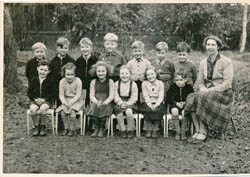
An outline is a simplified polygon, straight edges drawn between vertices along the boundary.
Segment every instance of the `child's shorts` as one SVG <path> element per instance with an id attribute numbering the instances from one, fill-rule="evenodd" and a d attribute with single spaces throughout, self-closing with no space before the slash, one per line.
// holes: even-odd
<path id="1" fill-rule="evenodd" d="M 31 105 L 35 105 L 39 107 L 39 109 L 41 105 L 40 105 L 38 105 L 35 101 L 31 101 L 30 103 L 30 107 Z M 50 107 L 48 108 L 51 108 L 51 103 L 50 103 L 46 101 L 42 104 L 42 105 L 45 104 L 46 104 Z"/>

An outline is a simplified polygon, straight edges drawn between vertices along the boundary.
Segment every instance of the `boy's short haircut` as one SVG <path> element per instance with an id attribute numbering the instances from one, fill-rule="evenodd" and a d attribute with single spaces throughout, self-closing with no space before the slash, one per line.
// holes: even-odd
<path id="1" fill-rule="evenodd" d="M 76 69 L 76 65 L 75 67 L 74 63 L 70 62 L 66 64 L 62 67 L 62 75 L 64 78 L 66 69 L 70 70 L 73 69 L 75 74 Z"/>
<path id="2" fill-rule="evenodd" d="M 118 42 L 118 36 L 116 34 L 112 33 L 107 33 L 104 37 L 104 41 L 109 41 Z"/>
<path id="3" fill-rule="evenodd" d="M 132 44 L 132 49 L 140 49 L 144 50 L 144 43 L 140 41 L 134 41 Z"/>
<path id="4" fill-rule="evenodd" d="M 81 44 L 84 45 L 84 44 L 90 46 L 91 46 L 92 49 L 93 44 L 91 40 L 88 38 L 82 38 L 79 43 L 80 46 Z"/>
<path id="5" fill-rule="evenodd" d="M 57 47 L 61 47 L 61 49 L 64 45 L 68 45 L 69 47 L 69 40 L 68 39 L 64 37 L 61 37 L 57 39 L 56 44 Z"/>
<path id="6" fill-rule="evenodd" d="M 176 71 L 174 75 L 174 79 L 175 78 L 178 76 L 180 76 L 184 79 L 188 78 L 187 77 L 187 73 L 183 70 L 185 69 L 181 69 L 177 71 Z"/>
<path id="7" fill-rule="evenodd" d="M 167 52 L 168 50 L 168 44 L 165 42 L 158 42 L 156 45 L 156 50 L 159 51 L 163 50 Z"/>
<path id="8" fill-rule="evenodd" d="M 39 48 L 43 48 L 46 52 L 47 48 L 43 43 L 39 42 L 36 43 L 32 45 L 32 49 L 33 51 Z"/>
<path id="9" fill-rule="evenodd" d="M 180 42 L 179 44 L 178 42 L 177 48 L 177 52 L 185 52 L 189 53 L 191 49 L 191 48 L 188 44 L 184 42 Z"/>
<path id="10" fill-rule="evenodd" d="M 43 59 L 38 62 L 38 67 L 41 66 L 47 66 L 49 70 L 49 61 L 45 59 Z"/>

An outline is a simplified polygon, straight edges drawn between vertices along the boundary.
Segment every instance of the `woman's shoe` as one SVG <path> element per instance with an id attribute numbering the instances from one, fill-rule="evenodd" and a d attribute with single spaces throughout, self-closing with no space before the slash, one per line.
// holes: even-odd
<path id="1" fill-rule="evenodd" d="M 193 136 L 191 137 L 194 139 L 196 139 L 197 135 L 198 137 L 199 132 L 195 132 Z"/>
<path id="2" fill-rule="evenodd" d="M 127 132 L 125 131 L 121 131 L 120 134 L 121 137 L 123 138 L 127 138 Z"/>
<path id="3" fill-rule="evenodd" d="M 193 143 L 205 142 L 207 139 L 207 134 L 205 133 L 200 133 L 202 132 L 198 133 L 197 137 L 194 139 L 193 138 Z"/>

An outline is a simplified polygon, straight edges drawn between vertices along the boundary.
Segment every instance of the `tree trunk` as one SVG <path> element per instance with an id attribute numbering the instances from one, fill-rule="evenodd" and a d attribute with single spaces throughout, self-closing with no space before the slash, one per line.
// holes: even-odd
<path id="1" fill-rule="evenodd" d="M 243 53 L 245 50 L 246 41 L 247 37 L 247 20 L 248 4 L 246 3 L 245 2 L 243 15 L 242 28 L 241 42 L 240 47 L 240 53 Z"/>
<path id="2" fill-rule="evenodd" d="M 17 91 L 18 87 L 19 80 L 17 78 L 17 54 L 16 52 L 18 47 L 13 34 L 13 27 L 12 18 L 11 18 L 9 9 L 8 5 L 5 5 L 4 10 L 4 86 L 5 90 L 9 92 L 13 92 Z"/>

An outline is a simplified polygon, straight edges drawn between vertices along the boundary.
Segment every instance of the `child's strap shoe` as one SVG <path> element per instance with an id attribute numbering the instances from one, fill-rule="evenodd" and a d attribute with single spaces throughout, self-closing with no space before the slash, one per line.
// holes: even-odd
<path id="1" fill-rule="evenodd" d="M 33 130 L 33 134 L 31 135 L 35 136 L 38 136 L 39 134 L 39 126 L 35 126 Z"/>

